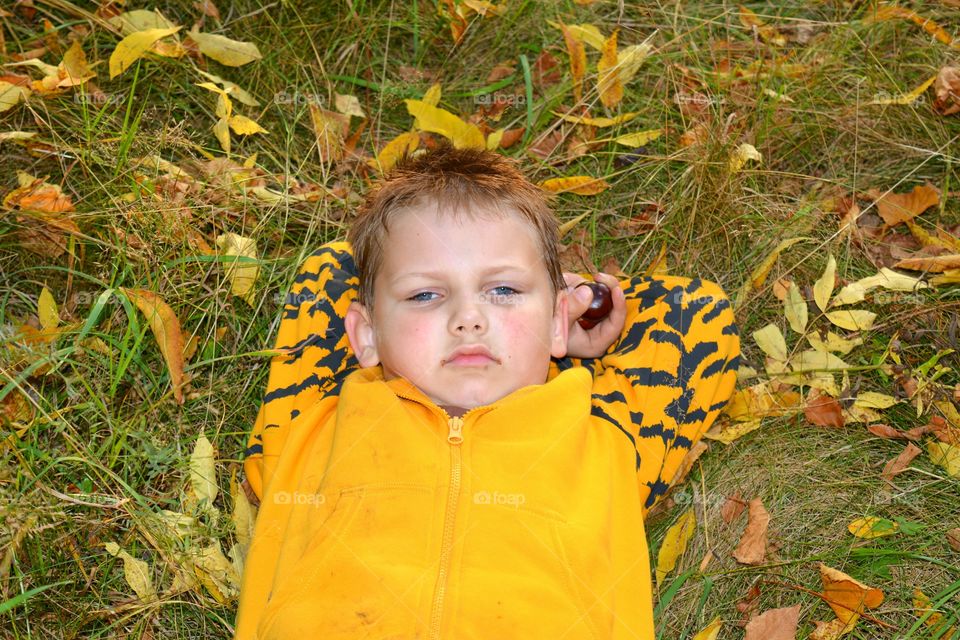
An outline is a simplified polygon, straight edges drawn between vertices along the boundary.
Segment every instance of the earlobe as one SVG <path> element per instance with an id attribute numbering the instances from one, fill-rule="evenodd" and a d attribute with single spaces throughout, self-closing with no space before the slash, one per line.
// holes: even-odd
<path id="1" fill-rule="evenodd" d="M 348 309 L 344 319 L 350 345 L 361 367 L 365 368 L 379 364 L 379 357 L 376 345 L 376 333 L 365 307 L 356 302 L 352 302 Z"/>
<path id="2" fill-rule="evenodd" d="M 551 356 L 558 358 L 566 357 L 567 351 L 568 337 L 569 327 L 567 319 L 568 309 L 568 299 L 566 290 L 560 290 L 557 294 L 557 298 L 553 323 L 553 336 L 551 346 Z"/>

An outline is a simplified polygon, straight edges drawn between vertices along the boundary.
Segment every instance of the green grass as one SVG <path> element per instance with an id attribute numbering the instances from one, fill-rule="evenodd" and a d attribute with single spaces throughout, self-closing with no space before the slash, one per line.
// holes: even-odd
<path id="1" fill-rule="evenodd" d="M 769 322 L 787 326 L 770 285 L 782 276 L 812 286 L 832 252 L 845 281 L 874 274 L 878 268 L 860 246 L 841 234 L 828 198 L 874 188 L 901 192 L 928 181 L 949 195 L 917 220 L 930 232 L 960 224 L 956 151 L 960 116 L 941 117 L 930 109 L 931 90 L 915 105 L 868 105 L 876 95 L 907 93 L 957 55 L 906 20 L 864 24 L 871 2 L 756 2 L 746 5 L 783 30 L 807 29 L 808 39 L 777 52 L 741 27 L 736 6 L 719 3 L 594 3 L 510 1 L 505 16 L 475 19 L 456 48 L 434 2 L 220 3 L 223 35 L 256 41 L 264 60 L 233 70 L 210 60 L 206 70 L 241 85 L 259 99 L 260 107 L 233 106 L 271 132 L 233 141 L 236 162 L 256 153 L 256 170 L 272 189 L 284 191 L 295 180 L 337 189 L 343 196 L 306 203 L 264 204 L 225 186 L 223 176 L 204 173 L 205 154 L 223 155 L 213 135 L 215 95 L 203 89 L 194 59 L 149 58 L 109 81 L 105 63 L 118 39 L 64 2 L 35 0 L 36 16 L 20 11 L 1 21 L 8 55 L 34 48 L 46 16 L 65 43 L 73 25 L 91 30 L 81 42 L 89 60 L 101 60 L 96 82 L 110 99 L 101 104 L 77 102 L 72 91 L 30 101 L 0 115 L 0 131 L 32 130 L 58 150 L 44 155 L 12 142 L 0 143 L 0 195 L 16 187 L 16 168 L 61 185 L 77 205 L 73 219 L 83 231 L 57 259 L 30 252 L 22 245 L 23 224 L 12 211 L 0 213 L 0 331 L 6 346 L 17 327 L 31 320 L 43 285 L 52 291 L 68 329 L 54 345 L 0 347 L 0 406 L 26 397 L 33 417 L 4 421 L 0 459 L 0 616 L 4 638 L 229 637 L 235 606 L 200 588 L 142 605 L 124 580 L 122 563 L 103 549 L 111 541 L 148 563 L 155 585 L 169 586 L 177 552 L 210 539 L 232 546 L 230 483 L 266 384 L 268 357 L 257 352 L 273 347 L 281 299 L 302 258 L 325 241 L 342 237 L 368 184 L 352 162 L 321 164 L 306 103 L 278 103 L 279 94 L 355 94 L 370 117 L 356 147 L 369 155 L 412 125 L 402 100 L 421 96 L 434 80 L 443 84 L 441 107 L 462 115 L 473 113 L 490 69 L 507 60 L 517 64 L 510 86 L 533 101 L 508 107 L 497 127 L 532 126 L 526 144 L 555 122 L 552 111 L 572 105 L 571 84 L 562 36 L 546 20 L 596 24 L 605 35 L 619 25 L 621 47 L 648 40 L 656 48 L 627 89 L 619 111 L 638 111 L 635 121 L 597 134 L 599 138 L 660 126 L 667 131 L 633 163 L 623 162 L 627 149 L 608 144 L 568 164 L 536 161 L 519 144 L 508 150 L 534 180 L 580 173 L 605 177 L 614 187 L 596 197 L 559 196 L 555 208 L 563 221 L 588 211 L 580 225 L 597 266 L 612 256 L 627 274 L 643 273 L 665 244 L 670 272 L 713 279 L 733 295 L 778 241 L 799 236 L 810 238 L 784 251 L 763 288 L 749 293 L 737 311 L 746 362 L 762 372 L 764 359 L 749 334 Z M 728 447 L 714 443 L 648 530 L 653 553 L 682 510 L 695 506 L 699 528 L 671 580 L 687 576 L 659 610 L 659 637 L 690 638 L 717 615 L 725 622 L 720 638 L 742 638 L 736 604 L 756 582 L 761 588 L 760 610 L 801 603 L 801 634 L 833 614 L 823 602 L 799 588 L 818 591 L 820 561 L 884 590 L 887 599 L 872 614 L 890 627 L 860 621 L 850 638 L 929 638 L 912 608 L 912 589 L 919 586 L 956 623 L 959 556 L 947 544 L 943 533 L 960 525 L 960 486 L 923 454 L 889 487 L 878 473 L 904 445 L 876 438 L 859 425 L 820 430 L 797 416 L 773 420 Z M 958 288 L 946 286 L 870 308 L 879 314 L 877 326 L 847 358 L 859 389 L 894 393 L 894 382 L 875 366 L 896 333 L 904 366 L 915 368 L 943 349 L 957 349 Z M 176 311 L 186 338 L 198 338 L 186 403 L 177 406 L 154 338 L 139 312 L 121 295 L 100 295 L 123 288 L 155 290 Z M 746 500 L 760 496 L 771 515 L 772 552 L 762 567 L 742 567 L 731 558 L 746 519 L 725 525 L 718 514 L 724 497 L 739 489 Z M 228 231 L 256 239 L 262 266 L 252 307 L 230 294 L 223 261 L 203 256 L 197 245 Z M 190 452 L 201 433 L 217 447 L 221 517 L 216 523 L 184 497 Z M 733 83 L 713 72 L 728 54 L 732 67 L 782 54 L 806 72 Z M 866 514 L 920 524 L 916 532 L 865 542 L 847 534 L 846 524 Z M 178 197 L 133 159 L 155 154 L 186 169 L 202 183 Z M 196 513 L 203 523 L 188 541 L 157 534 L 149 523 L 163 509 Z M 521 57 L 531 66 L 544 48 L 556 56 L 563 78 L 545 91 L 525 79 Z M 960 9 L 933 1 L 910 3 L 917 12 L 960 34 Z M 744 141 L 761 151 L 764 161 L 733 175 L 726 169 L 729 152 Z M 681 113 L 673 97 L 698 82 L 710 103 L 698 118 Z M 654 229 L 625 236 L 616 224 L 640 215 L 651 202 L 661 209 Z M 169 19 L 188 28 L 200 15 L 189 1 L 157 5 Z M 678 149 L 677 139 L 697 120 L 707 121 L 708 140 L 696 151 Z M 925 423 L 904 402 L 884 413 L 885 422 L 900 429 Z M 942 358 L 946 389 L 960 382 L 955 352 Z M 592 115 L 605 115 L 590 77 L 584 87 Z M 103 349 L 77 345 L 80 335 L 102 341 Z M 433 75 L 413 80 L 403 66 Z M 700 561 L 709 550 L 716 555 L 700 572 Z M 219 26 L 208 18 L 202 30 L 218 32 Z M 588 47 L 589 72 L 599 54 Z"/>

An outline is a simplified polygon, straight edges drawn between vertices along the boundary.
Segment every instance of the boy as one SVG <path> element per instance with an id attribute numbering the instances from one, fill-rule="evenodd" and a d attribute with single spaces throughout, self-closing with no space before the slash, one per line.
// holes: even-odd
<path id="1" fill-rule="evenodd" d="M 685 453 L 715 418 L 733 391 L 740 347 L 730 305 L 716 284 L 676 277 L 634 278 L 622 283 L 601 273 L 595 277 L 612 288 L 614 307 L 610 316 L 587 332 L 575 322 L 589 303 L 579 276 L 559 271 L 557 223 L 542 194 L 507 159 L 492 152 L 443 147 L 402 164 L 367 198 L 346 243 L 329 244 L 305 263 L 281 322 L 277 345 L 291 351 L 275 360 L 245 466 L 248 481 L 262 503 L 246 562 L 236 638 L 653 638 L 652 593 L 643 515 L 665 491 Z"/>

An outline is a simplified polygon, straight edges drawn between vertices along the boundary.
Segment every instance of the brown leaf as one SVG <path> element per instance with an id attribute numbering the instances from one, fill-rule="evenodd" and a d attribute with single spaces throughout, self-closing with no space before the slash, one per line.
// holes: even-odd
<path id="1" fill-rule="evenodd" d="M 518 128 L 505 130 L 501 138 L 499 147 L 505 149 L 511 147 L 517 142 L 521 140 L 525 131 L 525 127 L 520 127 Z"/>
<path id="2" fill-rule="evenodd" d="M 559 257 L 561 266 L 564 271 L 577 273 L 584 272 L 592 272 L 596 271 L 591 259 L 590 238 L 586 230 L 582 228 L 577 228 L 573 233 L 574 239 L 568 244 L 562 247 Z"/>
<path id="3" fill-rule="evenodd" d="M 692 446 L 685 456 L 675 474 L 669 486 L 675 486 L 680 484 L 686 477 L 694 464 L 704 452 L 709 449 L 709 445 L 700 440 Z M 627 276 L 623 274 L 615 260 L 611 257 L 604 264 L 600 271 L 622 278 Z M 610 264 L 609 260 L 613 260 L 613 265 Z"/>
<path id="4" fill-rule="evenodd" d="M 510 76 L 515 73 L 516 62 L 513 60 L 508 60 L 497 65 L 493 68 L 486 79 L 486 83 L 493 83 Z"/>
<path id="5" fill-rule="evenodd" d="M 762 564 L 765 558 L 767 542 L 767 529 L 770 517 L 764 507 L 760 498 L 754 498 L 749 505 L 748 523 L 736 550 L 732 554 L 735 559 L 742 564 L 757 565 Z"/>
<path id="6" fill-rule="evenodd" d="M 881 474 L 882 479 L 890 481 L 897 475 L 905 470 L 916 456 L 920 454 L 922 450 L 910 442 L 901 453 L 897 457 L 892 459 L 887 462 Z"/>
<path id="7" fill-rule="evenodd" d="M 561 73 L 556 58 L 545 49 L 544 49 L 536 59 L 533 65 L 532 71 L 533 81 L 541 92 L 545 89 L 557 83 L 561 78 Z"/>
<path id="8" fill-rule="evenodd" d="M 721 508 L 721 517 L 726 524 L 729 524 L 739 517 L 748 504 L 742 498 L 742 493 L 738 490 L 732 496 L 728 496 Z"/>
<path id="9" fill-rule="evenodd" d="M 19 178 L 22 185 L 5 196 L 3 200 L 3 208 L 12 209 L 16 208 L 25 211 L 36 211 L 50 213 L 56 213 L 73 212 L 75 209 L 70 197 L 64 194 L 59 186 L 45 182 L 43 178 L 35 178 L 21 172 Z"/>
<path id="10" fill-rule="evenodd" d="M 194 7 L 199 10 L 205 15 L 212 18 L 217 21 L 220 21 L 220 13 L 212 0 L 201 0 L 198 2 L 194 2 Z"/>
<path id="11" fill-rule="evenodd" d="M 960 254 L 951 254 L 931 257 L 914 257 L 901 260 L 894 265 L 895 267 L 918 271 L 934 272 L 938 273 L 956 269 L 960 269 Z"/>
<path id="12" fill-rule="evenodd" d="M 907 439 L 917 441 L 919 440 L 919 436 L 900 430 L 896 429 L 885 424 L 872 424 L 867 427 L 869 432 L 881 438 L 894 439 Z"/>
<path id="13" fill-rule="evenodd" d="M 541 160 L 546 160 L 563 140 L 563 134 L 558 128 L 548 132 L 544 132 L 531 143 L 527 150 L 528 153 Z"/>
<path id="14" fill-rule="evenodd" d="M 960 527 L 947 531 L 946 536 L 948 543 L 954 551 L 960 553 Z"/>
<path id="15" fill-rule="evenodd" d="M 799 616 L 800 604 L 790 607 L 767 610 L 746 624 L 744 640 L 795 640 Z"/>
<path id="16" fill-rule="evenodd" d="M 179 404 L 183 404 L 183 394 L 182 390 L 184 362 L 184 343 L 179 321 L 175 313 L 161 297 L 153 292 L 141 289 L 126 289 L 122 289 L 126 295 L 145 316 L 157 342 L 170 374 L 174 396 Z"/>
<path id="17" fill-rule="evenodd" d="M 842 427 L 844 424 L 844 417 L 842 408 L 836 399 L 822 393 L 812 387 L 807 397 L 807 402 L 804 408 L 804 414 L 808 422 L 823 427 Z"/>
<path id="18" fill-rule="evenodd" d="M 882 193 L 876 189 L 870 190 L 865 194 L 875 201 L 879 215 L 884 221 L 885 228 L 891 227 L 914 218 L 924 212 L 927 208 L 939 204 L 940 196 L 939 190 L 929 183 L 922 185 L 917 185 L 910 193 Z"/>
<path id="19" fill-rule="evenodd" d="M 743 619 L 748 620 L 754 617 L 754 613 L 758 610 L 760 604 L 759 600 L 761 593 L 759 583 L 754 583 L 750 588 L 744 598 L 737 602 L 735 606 L 738 612 L 741 613 Z"/>

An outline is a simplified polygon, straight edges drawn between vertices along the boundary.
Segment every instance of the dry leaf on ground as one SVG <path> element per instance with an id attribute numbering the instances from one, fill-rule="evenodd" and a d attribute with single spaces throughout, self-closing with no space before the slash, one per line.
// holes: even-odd
<path id="1" fill-rule="evenodd" d="M 873 516 L 869 516 L 853 520 L 847 527 L 849 532 L 856 537 L 864 539 L 870 539 L 882 537 L 895 534 L 899 529 L 899 524 L 889 520 Z"/>
<path id="2" fill-rule="evenodd" d="M 916 457 L 921 453 L 921 449 L 910 442 L 901 453 L 897 457 L 892 459 L 887 462 L 880 476 L 889 482 L 894 477 L 905 470 Z"/>
<path id="3" fill-rule="evenodd" d="M 623 83 L 620 76 L 619 60 L 617 53 L 617 41 L 619 29 L 615 29 L 611 36 L 605 40 L 597 66 L 598 78 L 598 91 L 601 102 L 606 108 L 614 108 L 622 99 L 624 94 Z"/>
<path id="4" fill-rule="evenodd" d="M 944 67 L 940 69 L 934 84 L 934 89 L 936 97 L 933 103 L 933 108 L 940 114 L 945 116 L 960 113 L 960 67 Z"/>
<path id="5" fill-rule="evenodd" d="M 705 627 L 694 636 L 691 640 L 715 640 L 717 639 L 722 626 L 722 621 L 718 615 Z"/>
<path id="6" fill-rule="evenodd" d="M 800 604 L 789 607 L 767 610 L 746 624 L 744 640 L 795 640 L 799 616 Z"/>
<path id="7" fill-rule="evenodd" d="M 608 183 L 602 179 L 589 176 L 573 176 L 571 177 L 565 177 L 549 179 L 542 182 L 539 186 L 545 190 L 554 193 L 573 193 L 579 195 L 595 195 L 604 191 L 610 187 Z"/>
<path id="8" fill-rule="evenodd" d="M 721 517 L 726 524 L 730 524 L 742 514 L 748 504 L 742 499 L 742 493 L 738 490 L 732 495 L 727 497 L 721 508 Z"/>
<path id="9" fill-rule="evenodd" d="M 842 427 L 844 424 L 844 417 L 842 408 L 836 399 L 821 393 L 819 390 L 814 388 L 809 391 L 807 398 L 807 402 L 804 408 L 804 415 L 809 422 L 818 426 L 827 427 Z"/>
<path id="10" fill-rule="evenodd" d="M 888 228 L 912 219 L 924 212 L 929 207 L 937 205 L 940 199 L 940 191 L 928 183 L 923 185 L 917 185 L 910 193 L 883 193 L 876 189 L 872 189 L 866 192 L 866 195 L 875 201 L 878 213 L 884 221 L 884 226 Z"/>
<path id="11" fill-rule="evenodd" d="M 174 396 L 179 404 L 183 404 L 183 394 L 182 390 L 184 362 L 183 357 L 183 348 L 184 344 L 179 321 L 175 313 L 160 296 L 153 292 L 146 290 L 124 288 L 123 292 L 145 316 L 157 342 L 170 374 Z"/>
<path id="12" fill-rule="evenodd" d="M 679 558 L 684 552 L 696 528 L 696 516 L 692 508 L 681 515 L 677 522 L 668 529 L 657 555 L 656 578 L 657 584 L 660 585 L 668 574 L 674 569 Z"/>
<path id="13" fill-rule="evenodd" d="M 767 529 L 770 518 L 769 514 L 764 507 L 760 498 L 755 498 L 749 503 L 748 524 L 733 555 L 736 560 L 742 564 L 755 565 L 762 564 L 766 556 L 767 536 Z"/>
<path id="14" fill-rule="evenodd" d="M 846 574 L 820 563 L 820 572 L 824 590 L 823 595 L 826 601 L 834 611 L 838 618 L 847 626 L 853 625 L 865 609 L 878 607 L 885 599 L 881 590 L 867 586 Z"/>
<path id="15" fill-rule="evenodd" d="M 948 543 L 954 551 L 960 553 L 960 527 L 947 531 L 946 536 Z"/>

